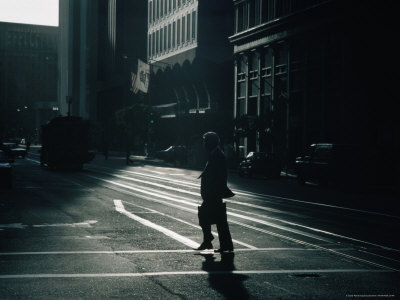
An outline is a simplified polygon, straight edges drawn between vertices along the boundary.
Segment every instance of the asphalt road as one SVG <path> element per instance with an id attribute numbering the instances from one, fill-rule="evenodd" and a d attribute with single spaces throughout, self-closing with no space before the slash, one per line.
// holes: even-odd
<path id="1" fill-rule="evenodd" d="M 298 185 L 294 179 L 284 177 L 278 180 L 240 178 L 233 171 L 229 176 L 229 184 L 237 196 L 227 200 L 228 218 L 235 248 L 234 254 L 215 254 L 211 251 L 200 252 L 192 250 L 201 243 L 202 236 L 197 217 L 197 207 L 200 203 L 198 170 L 187 170 L 160 163 L 138 160 L 126 167 L 124 157 L 111 156 L 107 161 L 100 155 L 81 172 L 53 171 L 40 167 L 37 154 L 33 152 L 25 159 L 18 159 L 14 164 L 14 185 L 12 189 L 0 189 L 0 299 L 298 299 L 399 298 L 400 243 L 399 236 L 400 215 L 396 209 L 396 198 L 380 191 L 359 193 L 308 184 L 304 186 Z M 213 243 L 215 248 L 220 248 L 217 239 Z"/>

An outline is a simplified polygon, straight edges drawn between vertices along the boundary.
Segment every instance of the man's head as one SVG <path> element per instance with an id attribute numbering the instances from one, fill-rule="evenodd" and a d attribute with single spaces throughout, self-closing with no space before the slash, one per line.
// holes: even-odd
<path id="1" fill-rule="evenodd" d="M 216 148 L 218 145 L 220 140 L 219 139 L 218 135 L 214 132 L 208 132 L 203 135 L 203 141 L 205 149 L 209 152 Z"/>

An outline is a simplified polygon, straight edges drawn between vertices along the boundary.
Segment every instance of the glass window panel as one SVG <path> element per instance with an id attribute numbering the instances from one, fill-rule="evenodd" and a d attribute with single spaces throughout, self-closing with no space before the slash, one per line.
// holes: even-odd
<path id="1" fill-rule="evenodd" d="M 179 47 L 180 43 L 180 36 L 181 26 L 181 22 L 180 18 L 177 22 L 177 44 Z"/>
<path id="2" fill-rule="evenodd" d="M 176 22 L 173 22 L 172 37 L 172 45 L 173 49 L 175 47 L 176 35 Z"/>
<path id="3" fill-rule="evenodd" d="M 250 71 L 257 71 L 258 69 L 258 57 L 257 53 L 252 53 L 250 57 Z"/>
<path id="4" fill-rule="evenodd" d="M 185 23 L 186 25 L 185 20 L 185 16 L 183 16 L 182 19 L 182 43 L 186 42 L 185 41 L 186 36 L 185 35 Z"/>
<path id="5" fill-rule="evenodd" d="M 187 23 L 186 21 L 187 25 L 187 41 L 190 41 L 190 33 L 191 35 L 190 26 L 191 24 L 190 19 L 191 15 L 189 13 L 187 16 Z"/>
<path id="6" fill-rule="evenodd" d="M 171 24 L 169 24 L 168 27 L 168 51 L 171 47 Z"/>
<path id="7" fill-rule="evenodd" d="M 259 25 L 261 22 L 261 16 L 260 1 L 262 0 L 255 0 L 255 8 L 254 6 L 255 14 L 255 19 L 254 21 L 255 25 Z"/>
<path id="8" fill-rule="evenodd" d="M 162 27 L 160 30 L 160 51 L 163 52 L 164 50 L 163 46 L 164 44 L 163 45 L 164 31 Z"/>
<path id="9" fill-rule="evenodd" d="M 249 13 L 249 27 L 254 27 L 255 23 L 255 0 L 250 0 L 248 5 Z"/>
<path id="10" fill-rule="evenodd" d="M 238 96 L 241 97 L 245 97 L 246 95 L 246 82 L 244 81 L 240 82 L 238 84 Z"/>
<path id="11" fill-rule="evenodd" d="M 194 12 L 196 11 L 192 12 L 192 39 L 195 39 L 196 35 L 196 12 Z"/>
<path id="12" fill-rule="evenodd" d="M 168 50 L 167 49 L 167 26 L 165 26 L 164 29 L 164 51 Z"/>
<path id="13" fill-rule="evenodd" d="M 270 95 L 272 92 L 272 82 L 271 77 L 267 77 L 263 79 L 263 88 L 264 86 L 263 93 L 265 95 Z"/>

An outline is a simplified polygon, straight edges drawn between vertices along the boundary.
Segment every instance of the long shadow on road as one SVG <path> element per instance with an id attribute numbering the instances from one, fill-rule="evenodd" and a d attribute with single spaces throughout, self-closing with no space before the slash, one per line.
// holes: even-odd
<path id="1" fill-rule="evenodd" d="M 202 270 L 208 272 L 208 279 L 210 287 L 225 297 L 225 299 L 250 299 L 249 293 L 245 287 L 244 288 L 243 282 L 248 279 L 248 276 L 232 273 L 235 269 L 234 262 L 234 253 L 221 253 L 221 261 L 216 261 L 216 257 L 212 254 L 199 254 L 206 259 L 202 262 Z"/>

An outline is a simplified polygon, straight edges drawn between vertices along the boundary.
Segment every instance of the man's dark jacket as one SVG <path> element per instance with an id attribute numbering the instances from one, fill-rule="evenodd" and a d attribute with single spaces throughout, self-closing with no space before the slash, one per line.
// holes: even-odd
<path id="1" fill-rule="evenodd" d="M 227 169 L 225 156 L 219 147 L 216 147 L 210 154 L 208 161 L 204 170 L 200 176 L 201 178 L 201 195 L 205 206 L 217 206 L 222 203 L 222 198 L 226 198 L 230 197 L 234 195 L 227 187 Z"/>

